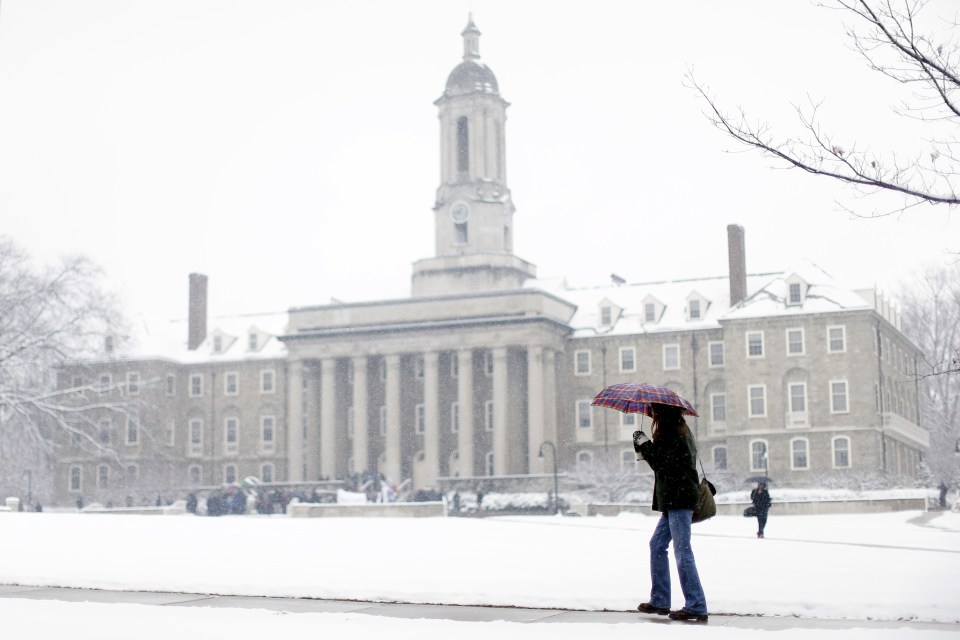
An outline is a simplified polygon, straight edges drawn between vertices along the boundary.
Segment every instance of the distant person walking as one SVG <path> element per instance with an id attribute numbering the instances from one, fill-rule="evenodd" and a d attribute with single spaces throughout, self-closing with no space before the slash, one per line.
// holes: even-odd
<path id="1" fill-rule="evenodd" d="M 754 507 L 758 525 L 757 538 L 764 538 L 764 531 L 767 520 L 768 512 L 771 505 L 771 500 L 765 482 L 759 482 L 757 487 L 751 491 L 750 497 Z"/>
<path id="2" fill-rule="evenodd" d="M 696 468 L 696 442 L 683 417 L 683 408 L 654 403 L 649 406 L 653 420 L 651 429 L 652 441 L 641 431 L 633 432 L 634 448 L 649 465 L 655 474 L 652 509 L 662 513 L 649 543 L 650 553 L 651 590 L 650 601 L 639 604 L 638 611 L 668 616 L 672 619 L 693 622 L 708 622 L 707 606 L 691 545 L 691 528 L 693 511 L 699 500 L 699 478 Z M 671 539 L 685 605 L 681 610 L 671 611 L 671 585 L 668 550 Z"/>
<path id="3" fill-rule="evenodd" d="M 939 506 L 944 509 L 947 505 L 946 500 L 946 496 L 948 492 L 948 488 L 946 484 L 942 480 L 938 488 L 939 490 Z"/>

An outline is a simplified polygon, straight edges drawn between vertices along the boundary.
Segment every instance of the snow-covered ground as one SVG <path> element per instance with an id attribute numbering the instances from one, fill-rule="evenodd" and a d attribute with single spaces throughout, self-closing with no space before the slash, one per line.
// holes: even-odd
<path id="1" fill-rule="evenodd" d="M 0 560 L 0 584 L 52 586 L 458 604 L 479 604 L 595 610 L 631 610 L 648 595 L 647 542 L 657 518 L 638 514 L 590 518 L 543 516 L 472 518 L 291 519 L 283 516 L 233 516 L 223 517 L 108 515 L 73 513 L 4 513 L 0 515 L 0 534 L 4 551 Z M 755 519 L 720 517 L 694 527 L 694 548 L 711 612 L 831 618 L 960 622 L 960 513 L 901 512 L 885 514 L 830 516 L 771 516 L 764 541 L 755 538 Z M 0 620 L 33 615 L 34 608 L 76 608 L 68 603 L 25 603 L 11 608 L 11 600 L 0 600 Z M 90 605 L 82 605 L 82 616 L 93 615 L 102 607 L 121 612 L 141 605 Z M 206 615 L 195 611 L 179 614 L 152 612 L 133 616 Z M 683 606 L 675 575 L 673 607 Z M 246 612 L 236 618 L 270 616 L 265 612 Z"/>

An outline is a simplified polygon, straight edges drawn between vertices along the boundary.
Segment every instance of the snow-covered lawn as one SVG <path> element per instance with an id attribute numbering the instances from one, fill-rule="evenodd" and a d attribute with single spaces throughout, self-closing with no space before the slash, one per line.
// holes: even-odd
<path id="1" fill-rule="evenodd" d="M 393 518 L 292 519 L 281 516 L 233 516 L 225 517 L 109 515 L 58 513 L 0 513 L 0 535 L 4 549 L 0 565 L 0 583 L 7 584 L 458 604 L 480 604 L 596 610 L 631 610 L 648 595 L 647 541 L 657 519 L 645 515 L 587 518 L 545 516 L 417 519 Z M 755 538 L 755 519 L 720 517 L 694 527 L 694 547 L 711 613 L 790 615 L 806 617 L 960 622 L 960 513 L 903 512 L 871 515 L 771 517 L 765 540 Z M 683 604 L 674 575 L 674 608 Z"/>

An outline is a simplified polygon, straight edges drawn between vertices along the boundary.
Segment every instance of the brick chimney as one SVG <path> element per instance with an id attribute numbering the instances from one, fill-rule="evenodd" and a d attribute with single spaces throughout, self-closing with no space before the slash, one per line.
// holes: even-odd
<path id="1" fill-rule="evenodd" d="M 189 303 L 188 350 L 194 350 L 205 340 L 207 329 L 207 275 L 192 272 L 189 276 Z"/>
<path id="2" fill-rule="evenodd" d="M 730 306 L 733 307 L 745 299 L 747 294 L 746 277 L 745 248 L 744 229 L 741 225 L 732 224 L 727 226 L 728 240 Z"/>

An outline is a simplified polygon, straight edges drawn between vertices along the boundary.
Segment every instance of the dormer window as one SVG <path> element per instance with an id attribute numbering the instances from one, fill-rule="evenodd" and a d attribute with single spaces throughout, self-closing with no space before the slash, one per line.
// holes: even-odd
<path id="1" fill-rule="evenodd" d="M 601 309 L 601 325 L 605 326 L 609 326 L 612 322 L 612 312 L 611 307 L 607 306 L 603 306 Z"/>
<path id="2" fill-rule="evenodd" d="M 804 303 L 808 285 L 799 275 L 794 274 L 787 278 L 786 306 L 799 306 Z"/>
<path id="3" fill-rule="evenodd" d="M 703 319 L 709 307 L 709 301 L 696 291 L 692 291 L 686 298 L 686 312 L 688 321 L 699 321 Z"/>
<path id="4" fill-rule="evenodd" d="M 213 338 L 213 349 L 214 353 L 220 353 L 222 350 L 222 337 L 218 335 Z"/>
<path id="5" fill-rule="evenodd" d="M 701 308 L 699 300 L 691 300 L 689 304 L 689 314 L 691 320 L 697 320 L 701 318 Z"/>
<path id="6" fill-rule="evenodd" d="M 656 321 L 656 305 L 653 303 L 646 303 L 644 306 L 644 318 L 645 322 L 651 322 L 651 323 Z"/>
<path id="7" fill-rule="evenodd" d="M 248 339 L 248 349 L 251 351 L 256 351 L 258 348 L 258 337 L 256 333 L 250 333 Z"/>
<path id="8" fill-rule="evenodd" d="M 789 293 L 788 304 L 796 305 L 801 303 L 801 287 L 800 283 L 791 283 L 789 286 Z"/>
<path id="9" fill-rule="evenodd" d="M 104 339 L 104 351 L 108 354 L 112 354 L 114 350 L 114 341 L 113 336 L 107 335 Z"/>

